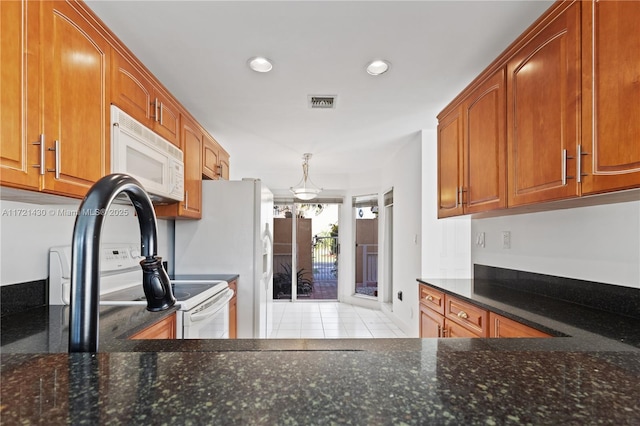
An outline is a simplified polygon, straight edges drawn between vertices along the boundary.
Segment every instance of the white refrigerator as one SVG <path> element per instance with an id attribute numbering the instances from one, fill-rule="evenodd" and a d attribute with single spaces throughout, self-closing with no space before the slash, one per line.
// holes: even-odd
<path id="1" fill-rule="evenodd" d="M 268 338 L 272 332 L 273 275 L 272 262 L 273 240 L 273 194 L 257 179 L 244 179 L 240 181 L 211 180 L 202 182 L 202 220 L 175 221 L 175 274 L 238 274 L 237 297 L 237 338 Z"/>

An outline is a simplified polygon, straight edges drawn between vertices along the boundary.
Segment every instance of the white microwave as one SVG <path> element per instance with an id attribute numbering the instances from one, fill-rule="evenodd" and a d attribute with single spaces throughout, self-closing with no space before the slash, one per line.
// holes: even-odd
<path id="1" fill-rule="evenodd" d="M 111 145 L 111 173 L 125 173 L 137 179 L 155 203 L 169 203 L 184 200 L 184 169 L 183 154 L 181 150 L 162 137 L 156 134 L 117 107 L 111 105 L 111 128 L 112 132 Z"/>

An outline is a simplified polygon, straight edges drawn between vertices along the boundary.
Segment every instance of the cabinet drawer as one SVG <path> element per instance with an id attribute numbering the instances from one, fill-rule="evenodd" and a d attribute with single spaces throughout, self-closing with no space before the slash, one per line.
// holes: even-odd
<path id="1" fill-rule="evenodd" d="M 444 303 L 445 297 L 443 293 L 425 285 L 420 284 L 420 303 L 441 314 L 444 315 L 445 308 Z"/>
<path id="2" fill-rule="evenodd" d="M 445 317 L 461 325 L 470 330 L 479 337 L 488 337 L 488 311 L 453 297 L 447 295 L 445 298 Z"/>
<path id="3" fill-rule="evenodd" d="M 490 312 L 490 337 L 507 338 L 530 337 L 552 337 L 548 334 L 543 332 L 492 312 Z"/>

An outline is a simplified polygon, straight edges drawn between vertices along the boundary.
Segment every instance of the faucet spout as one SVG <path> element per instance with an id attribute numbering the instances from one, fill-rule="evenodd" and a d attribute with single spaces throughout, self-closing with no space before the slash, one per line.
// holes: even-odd
<path id="1" fill-rule="evenodd" d="M 148 304 L 147 309 L 153 311 L 168 309 L 176 303 L 167 273 L 162 267 L 161 258 L 157 257 L 157 221 L 151 200 L 138 181 L 127 174 L 111 174 L 102 178 L 91 187 L 79 208 L 73 231 L 69 341 L 69 352 L 97 352 L 98 344 L 99 293 L 100 271 L 100 237 L 106 212 L 113 201 L 120 193 L 126 194 L 136 210 L 141 233 L 141 253 L 145 258 L 140 262 L 143 270 L 143 285 Z"/>

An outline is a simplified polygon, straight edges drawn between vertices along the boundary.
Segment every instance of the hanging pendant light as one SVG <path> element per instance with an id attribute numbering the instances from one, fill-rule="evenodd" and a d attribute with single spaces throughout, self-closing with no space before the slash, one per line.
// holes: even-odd
<path id="1" fill-rule="evenodd" d="M 308 161 L 313 155 L 309 153 L 304 153 L 302 159 L 303 157 L 302 169 L 303 167 L 303 176 L 301 181 L 295 186 L 290 188 L 291 192 L 300 200 L 310 200 L 315 198 L 323 190 L 312 183 L 308 176 Z"/>

